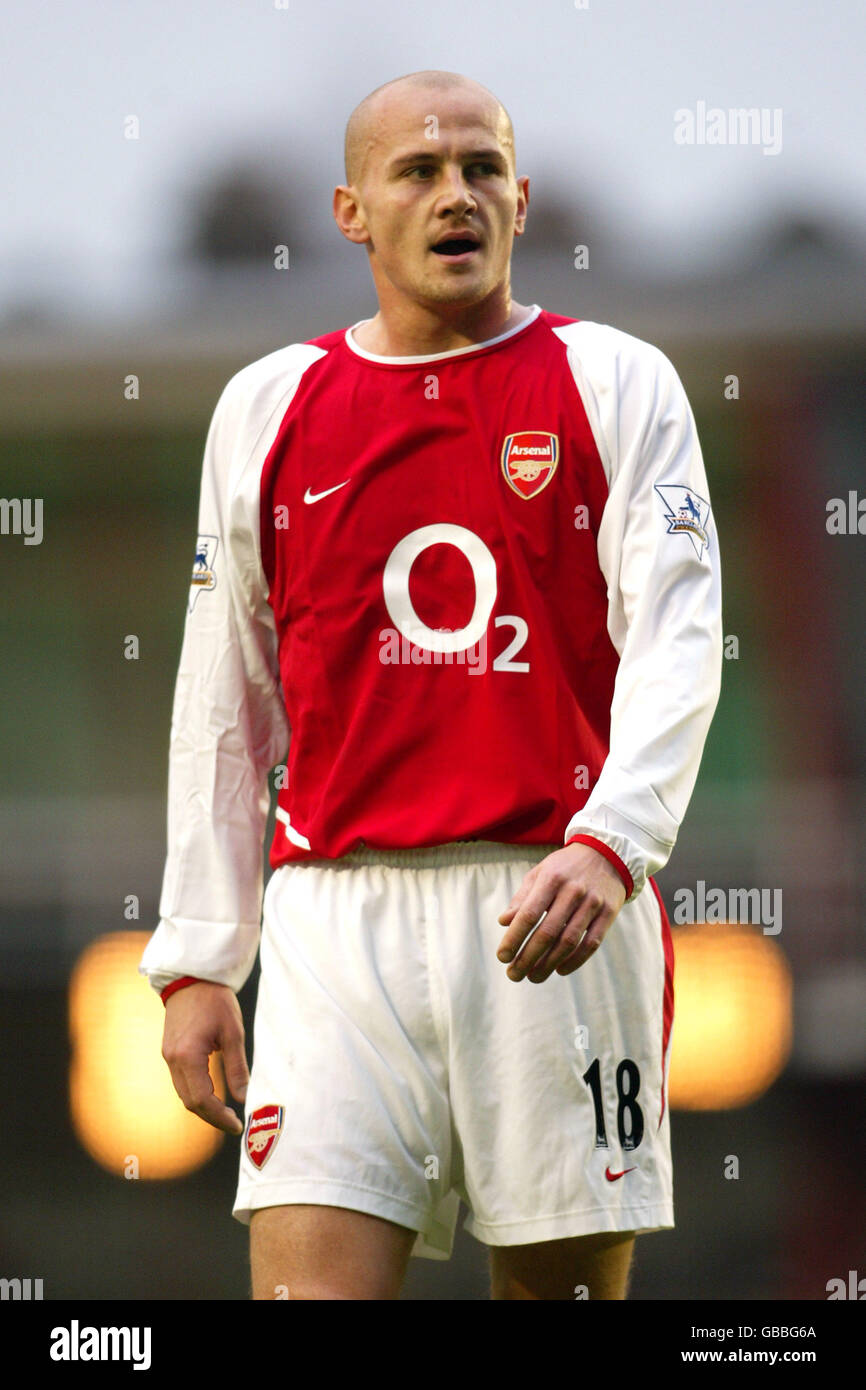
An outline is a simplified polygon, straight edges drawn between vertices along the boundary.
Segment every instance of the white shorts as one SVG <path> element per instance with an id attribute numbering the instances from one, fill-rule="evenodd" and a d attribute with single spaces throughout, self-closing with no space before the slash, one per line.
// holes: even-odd
<path id="1" fill-rule="evenodd" d="M 333 1205 L 377 1215 L 419 1233 L 412 1254 L 449 1259 L 461 1198 L 469 1209 L 464 1229 L 487 1245 L 525 1244 L 600 1232 L 659 1229 L 674 1226 L 667 1084 L 673 997 L 671 931 L 653 883 L 622 908 L 596 954 L 573 975 L 512 983 L 495 954 L 505 930 L 498 920 L 530 867 L 560 846 L 521 846 L 469 840 L 423 850 L 358 850 L 341 858 L 280 867 L 272 874 L 265 896 L 253 1057 L 234 1217 L 246 1224 L 256 1208 L 301 1203 Z"/>

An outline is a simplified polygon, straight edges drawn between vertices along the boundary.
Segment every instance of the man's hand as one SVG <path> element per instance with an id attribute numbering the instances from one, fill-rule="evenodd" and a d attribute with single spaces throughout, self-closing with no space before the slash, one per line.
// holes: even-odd
<path id="1" fill-rule="evenodd" d="M 508 928 L 497 952 L 498 960 L 511 963 L 507 971 L 508 978 L 518 982 L 526 976 L 534 983 L 542 983 L 555 970 L 564 977 L 582 966 L 599 947 L 607 930 L 625 901 L 626 890 L 617 872 L 604 856 L 586 844 L 575 843 L 548 855 L 528 872 L 508 907 L 497 920 Z M 517 958 L 513 958 L 531 931 L 531 936 Z M 544 921 L 532 932 L 544 913 Z"/>
<path id="2" fill-rule="evenodd" d="M 245 1098 L 249 1075 L 244 1045 L 244 1030 L 241 1012 L 235 993 L 227 986 L 201 981 L 178 990 L 167 998 L 162 1054 L 169 1067 L 173 1084 L 185 1107 L 215 1127 L 230 1133 L 241 1134 L 245 1126 L 237 1114 L 216 1096 L 208 1069 L 208 1059 L 211 1052 L 222 1051 L 226 1080 L 232 1096 L 241 1103 Z"/>

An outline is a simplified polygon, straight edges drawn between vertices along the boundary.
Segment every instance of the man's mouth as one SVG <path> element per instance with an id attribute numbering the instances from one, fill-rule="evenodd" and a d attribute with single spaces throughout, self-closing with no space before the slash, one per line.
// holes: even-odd
<path id="1" fill-rule="evenodd" d="M 441 257 L 451 260 L 467 259 L 480 249 L 480 243 L 475 237 L 457 234 L 452 234 L 442 239 L 430 249 Z"/>

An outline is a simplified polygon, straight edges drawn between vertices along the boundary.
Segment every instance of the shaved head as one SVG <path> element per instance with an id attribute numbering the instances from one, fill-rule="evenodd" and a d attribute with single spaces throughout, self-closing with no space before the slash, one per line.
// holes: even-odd
<path id="1" fill-rule="evenodd" d="M 349 117 L 345 140 L 346 183 L 334 189 L 333 212 L 338 228 L 348 241 L 365 246 L 379 302 L 379 315 L 359 328 L 359 346 L 388 355 L 417 355 L 419 343 L 434 351 L 460 347 L 493 335 L 518 312 L 530 312 L 511 300 L 510 274 L 513 239 L 523 234 L 529 196 L 529 178 L 516 175 L 513 132 L 510 117 L 496 96 L 479 83 L 458 73 L 425 69 L 385 83 L 363 99 Z"/>
<path id="2" fill-rule="evenodd" d="M 480 84 L 460 74 L 438 70 L 423 70 L 392 80 L 376 89 L 363 99 L 350 115 L 345 131 L 345 172 L 347 185 L 359 185 L 363 179 L 368 156 L 377 142 L 379 125 L 383 114 L 392 98 L 409 87 L 444 92 L 460 89 L 480 95 L 494 111 L 501 144 L 509 149 L 513 173 L 514 169 L 514 140 L 512 123 L 507 111 L 495 95 Z"/>

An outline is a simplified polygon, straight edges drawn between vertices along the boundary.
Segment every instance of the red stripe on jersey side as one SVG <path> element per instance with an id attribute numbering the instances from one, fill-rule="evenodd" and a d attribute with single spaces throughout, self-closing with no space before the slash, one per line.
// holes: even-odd
<path id="1" fill-rule="evenodd" d="M 626 898 L 630 898 L 634 888 L 633 879 L 626 865 L 616 853 L 606 844 L 592 836 L 584 834 L 574 834 L 566 841 L 566 845 L 573 843 L 579 843 L 589 846 L 604 856 L 613 866 L 622 880 L 626 890 Z"/>
<path id="2" fill-rule="evenodd" d="M 654 878 L 649 879 L 658 902 L 661 916 L 661 930 L 665 964 L 663 1016 L 662 1054 L 662 1075 L 663 1079 L 674 1014 L 674 952 L 671 928 L 660 892 Z M 662 1085 L 662 1106 L 659 1121 L 660 1128 L 664 1114 L 665 1102 L 665 1089 Z"/>

